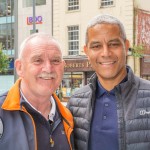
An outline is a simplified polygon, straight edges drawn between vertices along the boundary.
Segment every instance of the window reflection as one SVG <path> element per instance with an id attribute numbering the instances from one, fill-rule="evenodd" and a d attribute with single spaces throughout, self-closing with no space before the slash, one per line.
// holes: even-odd
<path id="1" fill-rule="evenodd" d="M 63 78 L 62 83 L 58 90 L 57 89 L 56 93 L 61 100 L 64 101 L 68 101 L 68 99 L 74 92 L 76 90 L 83 86 L 83 72 L 67 72 L 69 73 L 65 73 Z"/>
<path id="2" fill-rule="evenodd" d="M 0 0 L 0 17 L 10 16 L 14 15 L 14 6 L 13 8 L 14 4 L 14 0 Z"/>

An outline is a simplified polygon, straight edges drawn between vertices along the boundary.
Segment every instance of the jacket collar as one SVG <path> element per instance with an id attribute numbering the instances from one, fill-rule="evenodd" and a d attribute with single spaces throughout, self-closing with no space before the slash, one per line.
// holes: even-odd
<path id="1" fill-rule="evenodd" d="M 21 110 L 20 100 L 21 94 L 20 96 L 20 91 L 19 87 L 20 85 L 21 79 L 18 79 L 9 91 L 7 95 L 5 100 L 4 101 L 3 106 L 2 104 L 2 109 L 9 110 Z M 60 101 L 58 97 L 57 97 L 55 93 L 52 94 L 52 95 L 57 104 L 57 105 L 62 116 L 73 129 L 73 118 L 69 110 L 64 106 L 63 105 Z"/>
<path id="2" fill-rule="evenodd" d="M 73 117 L 71 113 L 61 102 L 55 93 L 51 96 L 53 96 L 57 104 L 59 110 L 61 114 L 61 115 L 67 124 L 68 124 L 72 129 L 74 125 L 73 121 Z"/>
<path id="3" fill-rule="evenodd" d="M 20 110 L 20 93 L 19 88 L 21 79 L 18 79 L 16 82 L 9 91 L 5 100 L 4 101 L 3 105 L 2 106 L 3 109 L 8 110 Z"/>
<path id="4" fill-rule="evenodd" d="M 132 70 L 130 66 L 127 65 L 126 68 L 128 71 L 127 76 L 127 80 L 126 78 L 127 82 L 123 83 L 120 84 L 122 85 L 118 84 L 116 87 L 120 92 L 121 88 L 126 89 L 127 87 L 127 90 L 130 90 L 132 84 L 135 84 L 135 77 Z M 95 72 L 91 77 L 90 79 L 90 83 L 89 81 L 90 85 L 95 92 L 96 89 L 96 83 L 98 79 L 97 75 L 96 74 Z"/>

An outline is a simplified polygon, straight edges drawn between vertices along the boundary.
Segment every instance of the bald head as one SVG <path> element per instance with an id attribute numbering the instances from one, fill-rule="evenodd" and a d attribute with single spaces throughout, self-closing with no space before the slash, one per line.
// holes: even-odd
<path id="1" fill-rule="evenodd" d="M 59 42 L 54 38 L 48 34 L 44 33 L 36 33 L 34 34 L 33 34 L 26 38 L 22 43 L 20 47 L 20 49 L 18 55 L 19 59 L 23 59 L 25 55 L 28 50 L 32 50 L 32 46 L 38 45 L 36 46 L 39 47 L 41 45 L 46 44 L 47 46 L 51 44 L 52 43 L 56 45 L 60 51 L 62 55 L 62 53 L 61 48 Z"/>

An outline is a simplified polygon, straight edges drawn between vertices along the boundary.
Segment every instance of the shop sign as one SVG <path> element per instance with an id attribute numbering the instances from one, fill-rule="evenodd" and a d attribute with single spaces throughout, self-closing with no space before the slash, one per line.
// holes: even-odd
<path id="1" fill-rule="evenodd" d="M 38 24 L 42 24 L 43 19 L 42 16 L 36 16 L 35 19 L 35 23 Z M 33 24 L 34 18 L 32 17 L 27 17 L 27 25 L 32 25 Z"/>
<path id="2" fill-rule="evenodd" d="M 65 70 L 66 72 L 77 71 L 92 71 L 91 65 L 88 60 L 65 60 L 66 65 L 65 66 Z"/>

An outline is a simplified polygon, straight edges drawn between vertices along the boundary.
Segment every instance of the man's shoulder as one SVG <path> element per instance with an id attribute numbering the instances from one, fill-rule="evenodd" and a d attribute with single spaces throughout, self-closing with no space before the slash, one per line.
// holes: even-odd
<path id="1" fill-rule="evenodd" d="M 139 78 L 140 82 L 140 84 L 139 88 L 141 89 L 150 90 L 150 81 L 142 78 Z"/>
<path id="2" fill-rule="evenodd" d="M 85 85 L 87 86 L 84 86 L 76 91 L 74 93 L 69 100 L 68 105 L 68 107 L 75 106 L 76 107 L 80 107 L 78 106 L 82 107 L 86 107 L 88 103 L 92 96 L 92 90 L 89 85 Z"/>
<path id="3" fill-rule="evenodd" d="M 8 92 L 4 92 L 6 93 L 0 94 L 0 106 L 1 106 L 6 97 Z"/>
<path id="4" fill-rule="evenodd" d="M 85 85 L 87 86 L 84 86 L 76 91 L 74 93 L 69 100 L 67 106 L 71 112 L 71 113 L 75 115 L 75 116 L 79 114 L 77 113 L 85 114 L 85 112 L 88 107 L 90 101 L 92 97 L 92 90 L 89 85 Z"/>
<path id="5" fill-rule="evenodd" d="M 92 90 L 89 84 L 87 85 L 86 85 L 80 88 L 73 93 L 72 97 L 81 96 L 82 95 L 86 95 L 92 92 Z"/>

